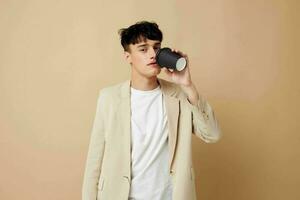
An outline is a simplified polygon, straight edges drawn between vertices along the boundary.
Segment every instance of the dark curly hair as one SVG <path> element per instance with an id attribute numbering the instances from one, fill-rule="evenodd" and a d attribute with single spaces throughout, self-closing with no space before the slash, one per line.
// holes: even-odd
<path id="1" fill-rule="evenodd" d="M 131 44 L 135 44 L 145 40 L 146 39 L 162 41 L 163 37 L 163 35 L 157 24 L 155 22 L 141 21 L 132 25 L 127 28 L 123 28 L 118 31 L 121 41 L 121 46 L 122 44 L 124 50 L 129 52 L 129 45 Z"/>

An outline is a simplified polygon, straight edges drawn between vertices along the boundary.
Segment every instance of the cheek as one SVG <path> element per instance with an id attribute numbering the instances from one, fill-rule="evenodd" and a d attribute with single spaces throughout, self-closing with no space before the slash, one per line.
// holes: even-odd
<path id="1" fill-rule="evenodd" d="M 133 57 L 132 60 L 134 63 L 144 64 L 145 63 L 145 59 L 144 56 L 140 55 L 137 55 Z"/>

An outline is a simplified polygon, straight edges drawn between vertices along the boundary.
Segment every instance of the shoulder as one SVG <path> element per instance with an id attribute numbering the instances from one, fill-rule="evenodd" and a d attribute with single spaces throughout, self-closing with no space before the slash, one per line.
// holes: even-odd
<path id="1" fill-rule="evenodd" d="M 169 93 L 176 93 L 180 92 L 180 86 L 174 83 L 164 79 L 160 79 L 159 77 L 159 82 L 164 90 Z"/>
<path id="2" fill-rule="evenodd" d="M 163 89 L 165 93 L 169 95 L 180 99 L 185 98 L 186 98 L 186 96 L 181 87 L 180 86 L 180 85 L 174 83 L 164 79 L 159 79 L 160 83 L 161 84 Z"/>
<path id="3" fill-rule="evenodd" d="M 115 84 L 109 85 L 99 90 L 98 94 L 99 98 L 104 99 L 108 99 L 109 97 L 109 99 L 113 98 L 111 99 L 119 98 L 121 94 L 122 90 L 122 88 L 127 85 L 129 80 L 128 80 Z"/>

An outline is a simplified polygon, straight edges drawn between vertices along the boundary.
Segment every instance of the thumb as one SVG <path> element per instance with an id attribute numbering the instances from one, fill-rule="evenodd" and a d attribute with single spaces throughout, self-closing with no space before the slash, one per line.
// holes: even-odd
<path id="1" fill-rule="evenodd" d="M 170 76 L 172 75 L 172 72 L 168 70 L 168 69 L 164 67 L 165 68 L 162 68 L 167 75 Z"/>

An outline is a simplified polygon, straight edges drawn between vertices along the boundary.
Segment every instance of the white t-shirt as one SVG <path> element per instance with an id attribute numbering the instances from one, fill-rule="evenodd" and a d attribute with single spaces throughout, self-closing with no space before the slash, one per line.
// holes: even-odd
<path id="1" fill-rule="evenodd" d="M 169 153 L 168 148 L 168 134 L 166 110 L 160 86 L 152 90 L 142 91 L 131 88 L 131 134 L 132 150 L 131 154 L 132 164 L 132 179 L 129 200 L 172 200 L 172 186 L 170 176 L 168 170 Z"/>

